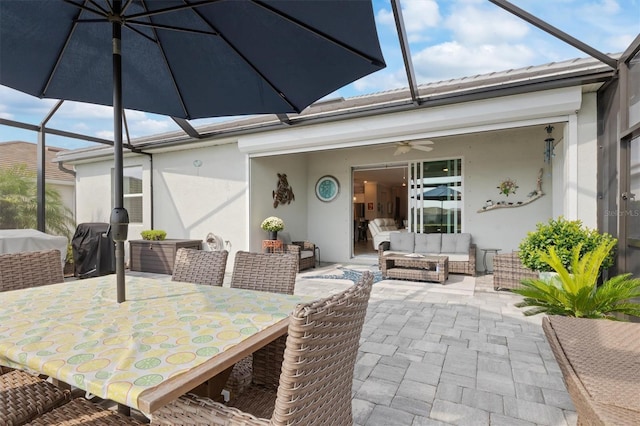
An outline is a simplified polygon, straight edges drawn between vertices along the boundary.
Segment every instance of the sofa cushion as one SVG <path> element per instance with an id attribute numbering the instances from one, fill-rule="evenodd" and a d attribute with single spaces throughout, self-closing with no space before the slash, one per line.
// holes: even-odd
<path id="1" fill-rule="evenodd" d="M 449 262 L 468 262 L 469 260 L 469 256 L 468 251 L 466 254 L 456 253 L 441 253 L 440 255 L 444 256 L 448 256 L 449 260 Z"/>
<path id="2" fill-rule="evenodd" d="M 451 253 L 468 254 L 471 242 L 471 235 L 468 233 L 463 233 L 459 234 L 442 234 L 441 253 Z"/>
<path id="3" fill-rule="evenodd" d="M 439 253 L 441 249 L 441 234 L 437 233 L 425 234 L 419 233 L 415 235 L 415 246 L 414 253 Z"/>
<path id="4" fill-rule="evenodd" d="M 307 258 L 312 257 L 314 256 L 314 252 L 310 250 L 302 250 L 300 253 L 300 257 L 303 259 Z"/>
<path id="5" fill-rule="evenodd" d="M 402 232 L 390 232 L 390 250 L 395 251 L 400 251 L 410 253 L 414 253 L 414 233 Z"/>

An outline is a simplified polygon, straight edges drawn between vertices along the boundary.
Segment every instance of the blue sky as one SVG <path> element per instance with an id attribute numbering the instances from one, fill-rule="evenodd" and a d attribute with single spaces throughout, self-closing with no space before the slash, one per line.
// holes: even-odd
<path id="1" fill-rule="evenodd" d="M 587 55 L 543 32 L 485 0 L 401 0 L 416 76 L 420 84 L 571 59 Z M 512 3 L 604 53 L 621 53 L 640 32 L 640 0 L 512 0 Z M 373 0 L 379 37 L 387 68 L 344 87 L 328 97 L 349 97 L 405 87 L 407 83 L 389 0 Z M 49 127 L 111 139 L 113 135 L 112 108 L 86 104 L 66 102 L 49 123 Z M 40 123 L 56 101 L 40 99 L 0 86 L 0 117 L 35 124 Z M 135 111 L 126 111 L 131 138 L 170 131 L 179 129 L 169 118 Z M 17 140 L 36 141 L 36 133 L 0 125 L 0 141 Z M 96 145 L 85 141 L 48 136 L 47 144 L 70 149 Z M 191 123 L 196 126 L 213 120 L 196 120 Z"/>

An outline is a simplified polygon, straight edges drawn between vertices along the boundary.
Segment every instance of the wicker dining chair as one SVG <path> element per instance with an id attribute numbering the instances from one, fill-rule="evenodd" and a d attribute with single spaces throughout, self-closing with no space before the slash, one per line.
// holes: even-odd
<path id="1" fill-rule="evenodd" d="M 63 268 L 61 261 L 61 254 L 59 250 L 52 249 L 48 250 L 25 252 L 0 254 L 0 292 L 20 289 L 64 282 Z"/>
<path id="2" fill-rule="evenodd" d="M 48 250 L 0 254 L 0 292 L 15 290 L 64 282 L 63 270 L 60 251 L 55 249 Z M 13 369 L 0 366 L 0 374 L 12 371 Z"/>
<path id="3" fill-rule="evenodd" d="M 287 294 L 293 294 L 298 267 L 298 256 L 290 253 L 253 253 L 241 251 L 236 253 L 230 287 L 235 288 Z M 229 378 L 225 386 L 231 397 L 242 392 L 253 380 L 263 384 L 270 384 L 277 386 L 279 374 L 277 366 L 281 365 L 286 336 L 283 336 L 250 356 L 246 357 L 234 365 Z"/>
<path id="4" fill-rule="evenodd" d="M 70 401 L 71 397 L 71 391 L 59 388 L 39 377 L 20 370 L 14 370 L 0 375 L 0 425 L 22 425 L 55 408 Z M 60 262 L 60 256 L 57 261 Z"/>
<path id="5" fill-rule="evenodd" d="M 220 251 L 208 251 L 185 248 L 179 248 L 176 253 L 172 277 L 172 281 L 179 281 L 205 285 L 222 286 L 228 257 L 228 251 L 224 250 Z"/>
<path id="6" fill-rule="evenodd" d="M 101 407 L 83 398 L 75 398 L 70 402 L 60 406 L 28 423 L 28 426 L 48 426 L 52 425 L 63 426 L 78 426 L 82 425 L 99 426 L 132 426 L 141 425 L 145 424 L 132 417 L 126 416 L 116 411 Z"/>
<path id="7" fill-rule="evenodd" d="M 189 393 L 153 413 L 152 424 L 174 424 L 189 425 L 204 424 L 251 425 L 306 425 L 311 424 L 352 425 L 352 385 L 354 368 L 361 334 L 373 281 L 373 273 L 366 271 L 359 282 L 342 292 L 330 297 L 297 306 L 291 315 L 281 377 L 277 389 L 252 384 L 243 394 L 230 401 L 228 406 Z"/>

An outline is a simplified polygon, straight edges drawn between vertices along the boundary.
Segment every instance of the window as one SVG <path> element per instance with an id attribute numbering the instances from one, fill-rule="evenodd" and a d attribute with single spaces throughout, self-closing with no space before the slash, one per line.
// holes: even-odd
<path id="1" fill-rule="evenodd" d="M 460 233 L 462 221 L 462 201 L 463 197 L 462 182 L 461 159 L 418 162 L 410 163 L 410 184 L 408 188 L 410 204 L 409 227 L 413 232 L 432 233 Z"/>
<path id="2" fill-rule="evenodd" d="M 142 223 L 143 219 L 143 205 L 142 166 L 133 166 L 123 168 L 123 206 L 128 212 L 130 223 Z M 114 203 L 112 198 L 112 200 L 112 206 Z"/>

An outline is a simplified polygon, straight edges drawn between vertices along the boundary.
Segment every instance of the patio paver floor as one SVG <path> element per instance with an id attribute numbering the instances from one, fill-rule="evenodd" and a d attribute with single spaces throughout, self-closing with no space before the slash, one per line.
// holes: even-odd
<path id="1" fill-rule="evenodd" d="M 390 280 L 384 280 L 374 284 L 354 374 L 353 399 L 354 424 L 362 426 L 399 425 L 576 425 L 577 418 L 559 369 L 541 328 L 541 315 L 526 318 L 515 305 L 522 297 L 509 292 L 494 292 L 492 275 L 474 277 L 451 275 L 445 284 Z M 350 285 L 351 281 L 310 279 L 304 277 L 331 273 L 335 265 L 301 273 L 296 284 L 296 293 L 322 296 Z M 368 269 L 362 265 L 343 265 L 355 269 Z"/>

